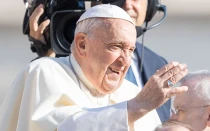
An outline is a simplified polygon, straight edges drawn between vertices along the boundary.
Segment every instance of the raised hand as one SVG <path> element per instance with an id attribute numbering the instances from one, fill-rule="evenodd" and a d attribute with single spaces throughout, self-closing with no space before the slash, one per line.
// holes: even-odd
<path id="1" fill-rule="evenodd" d="M 45 40 L 44 35 L 43 36 L 44 31 L 49 24 L 50 24 L 50 20 L 48 19 L 47 19 L 42 22 L 41 22 L 40 26 L 38 22 L 41 16 L 44 12 L 44 7 L 41 3 L 39 6 L 35 8 L 35 9 L 30 17 L 29 22 L 30 29 L 30 33 L 29 35 L 33 38 L 40 41 L 44 44 L 47 44 Z M 46 55 L 46 56 L 55 57 L 55 52 L 51 49 L 49 49 Z"/>
<path id="2" fill-rule="evenodd" d="M 152 76 L 150 78 L 141 91 L 136 97 L 128 102 L 128 108 L 129 122 L 133 122 L 137 119 L 138 119 L 150 111 L 156 108 L 157 108 L 163 104 L 170 98 L 175 95 L 183 92 L 188 90 L 188 87 L 184 86 L 180 87 L 176 87 L 174 88 L 169 86 L 168 84 L 168 80 L 169 80 L 174 84 L 176 83 L 185 76 L 188 72 L 188 70 L 186 64 L 180 64 L 177 62 L 171 62 L 163 67 L 159 70 Z"/>

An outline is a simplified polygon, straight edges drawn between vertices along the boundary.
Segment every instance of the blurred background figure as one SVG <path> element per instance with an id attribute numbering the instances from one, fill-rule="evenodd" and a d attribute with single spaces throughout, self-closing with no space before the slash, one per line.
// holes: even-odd
<path id="1" fill-rule="evenodd" d="M 193 130 L 190 126 L 178 121 L 174 120 L 169 120 L 163 123 L 163 124 L 157 127 L 154 131 L 193 131 Z"/>
<path id="2" fill-rule="evenodd" d="M 160 1 L 166 5 L 167 5 L 168 13 L 167 20 L 157 28 L 156 28 L 147 32 L 145 38 L 145 45 L 157 53 L 165 57 L 169 61 L 175 60 L 187 63 L 189 70 L 202 69 L 209 69 L 210 63 L 204 59 L 200 59 L 210 54 L 208 50 L 210 45 L 208 44 L 210 40 L 209 36 L 210 34 L 210 26 L 209 24 L 210 20 L 209 16 L 210 12 L 209 7 L 210 1 L 206 0 L 200 1 L 191 0 L 179 1 L 173 0 L 169 1 L 164 0 Z M 22 22 L 25 10 L 24 4 L 19 1 L 14 1 L 12 6 L 9 2 L 5 1 L 5 3 L 1 8 L 0 14 L 1 18 L 0 23 L 0 55 L 2 60 L 0 69 L 1 73 L 0 77 L 2 82 L 1 81 L 0 104 L 2 100 L 6 91 L 10 86 L 12 81 L 23 66 L 29 63 L 29 62 L 38 55 L 32 53 L 29 49 L 30 45 L 29 46 L 28 38 L 22 34 Z M 180 49 L 180 46 L 185 47 L 184 50 Z"/>
<path id="3" fill-rule="evenodd" d="M 198 71 L 190 73 L 183 78 L 180 82 L 181 86 L 188 86 L 188 91 L 175 96 L 174 103 L 174 108 L 175 110 L 171 118 L 190 125 L 195 131 L 210 131 L 210 72 L 205 70 L 200 70 L 202 71 Z"/>

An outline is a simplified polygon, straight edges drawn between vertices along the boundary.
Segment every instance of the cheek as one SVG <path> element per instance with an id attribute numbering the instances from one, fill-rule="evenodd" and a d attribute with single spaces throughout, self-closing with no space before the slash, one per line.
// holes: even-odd
<path id="1" fill-rule="evenodd" d="M 137 21 L 136 25 L 141 26 L 144 22 L 146 15 L 147 8 L 147 4 L 144 2 L 140 3 L 138 3 L 134 6 L 136 7 L 134 8 L 137 13 L 137 18 L 136 23 Z"/>
<path id="2" fill-rule="evenodd" d="M 180 117 L 180 121 L 184 122 L 185 123 L 190 124 L 194 123 L 194 120 L 199 118 L 197 116 L 196 114 L 185 114 L 187 115 L 182 115 L 184 116 Z"/>
<path id="3" fill-rule="evenodd" d="M 190 116 L 188 114 L 184 113 L 181 113 L 183 114 L 179 114 L 177 117 L 178 122 L 179 121 L 186 122 L 186 120 L 189 120 Z"/>
<path id="4" fill-rule="evenodd" d="M 116 61 L 120 54 L 119 53 L 115 53 L 107 51 L 103 51 L 103 53 L 98 52 L 97 56 L 96 54 L 95 57 L 96 59 L 97 57 L 98 64 L 103 65 L 107 67 L 111 65 L 113 63 L 115 62 L 113 61 Z"/>
<path id="5" fill-rule="evenodd" d="M 196 111 L 198 112 L 197 115 L 197 119 L 199 119 L 199 120 L 204 122 L 204 123 L 208 120 L 209 116 L 209 114 L 207 110 L 201 110 L 203 109 Z"/>
<path id="6" fill-rule="evenodd" d="M 104 76 L 109 66 L 114 63 L 115 60 L 116 62 L 117 56 L 118 55 L 114 55 L 103 51 L 104 52 L 105 53 L 101 53 L 102 51 L 97 51 L 99 52 L 97 53 L 96 54 L 92 52 L 91 60 L 90 58 L 88 62 L 89 63 L 91 63 L 91 66 L 89 70 L 89 73 L 91 73 L 91 72 L 95 74 L 99 79 L 103 79 Z"/>

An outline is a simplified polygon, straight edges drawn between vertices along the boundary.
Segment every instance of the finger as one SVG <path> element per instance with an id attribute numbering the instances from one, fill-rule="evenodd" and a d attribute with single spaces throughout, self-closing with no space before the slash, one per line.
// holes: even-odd
<path id="1" fill-rule="evenodd" d="M 159 70 L 158 69 L 154 75 L 161 76 L 162 75 L 170 69 L 173 68 L 173 67 L 178 65 L 180 63 L 176 62 L 170 62 L 170 63 L 164 66 Z"/>
<path id="2" fill-rule="evenodd" d="M 51 49 L 49 49 L 46 55 L 46 56 L 51 57 L 55 57 L 56 56 L 55 52 Z"/>
<path id="3" fill-rule="evenodd" d="M 186 68 L 185 68 L 178 73 L 169 79 L 169 81 L 170 79 L 173 84 L 174 84 L 178 82 L 180 80 L 188 73 L 188 69 Z"/>
<path id="4" fill-rule="evenodd" d="M 37 7 L 36 7 L 32 14 L 30 18 L 33 20 L 31 21 L 38 22 L 38 20 L 43 13 L 44 12 L 44 8 L 42 4 L 41 4 Z"/>
<path id="5" fill-rule="evenodd" d="M 171 97 L 179 94 L 184 92 L 188 90 L 188 87 L 186 86 L 180 86 L 182 87 L 171 88 L 171 90 L 167 93 L 166 97 L 168 98 L 172 98 Z"/>
<path id="6" fill-rule="evenodd" d="M 30 24 L 30 29 L 35 29 L 31 27 L 33 27 L 33 26 L 38 24 L 38 21 L 41 15 L 42 15 L 44 11 L 43 7 L 44 8 L 42 4 L 41 4 L 37 7 L 35 8 L 37 9 L 35 9 L 30 17 L 30 22 L 29 20 Z"/>
<path id="7" fill-rule="evenodd" d="M 40 34 L 43 34 L 44 31 L 47 26 L 49 25 L 50 21 L 48 18 L 47 20 L 43 21 L 38 28 L 37 32 Z"/>
<path id="8" fill-rule="evenodd" d="M 164 81 L 165 81 L 169 79 L 177 74 L 181 71 L 185 69 L 187 66 L 186 64 L 180 64 L 172 68 L 165 73 L 161 76 L 159 77 Z"/>

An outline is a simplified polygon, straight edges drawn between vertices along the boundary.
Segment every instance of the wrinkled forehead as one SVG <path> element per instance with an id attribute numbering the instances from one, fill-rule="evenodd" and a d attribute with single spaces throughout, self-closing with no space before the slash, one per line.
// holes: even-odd
<path id="1" fill-rule="evenodd" d="M 100 27 L 98 27 L 99 30 L 93 33 L 103 39 L 104 43 L 134 43 L 135 45 L 136 39 L 136 33 L 135 26 L 131 23 L 128 21 L 120 19 L 105 19 L 103 25 Z"/>
<path id="2" fill-rule="evenodd" d="M 173 104 L 175 108 L 181 108 L 188 107 L 191 103 L 192 105 L 192 99 L 194 98 L 190 98 L 190 97 L 189 93 L 183 92 L 183 93 L 176 95 L 174 99 L 174 104 Z"/>
<path id="3" fill-rule="evenodd" d="M 120 31 L 118 32 L 124 31 L 129 32 L 134 34 L 136 33 L 135 26 L 133 25 L 134 24 L 126 20 L 117 18 L 106 18 L 102 21 L 105 22 L 102 24 L 105 24 L 101 26 L 104 26 L 109 32 L 109 30 Z"/>
<path id="4" fill-rule="evenodd" d="M 116 25 L 115 30 L 116 31 L 122 35 L 125 37 L 123 38 L 129 39 L 131 41 L 135 42 L 136 40 L 136 31 L 135 26 L 130 22 L 125 20 L 117 19 L 115 25 Z"/>

